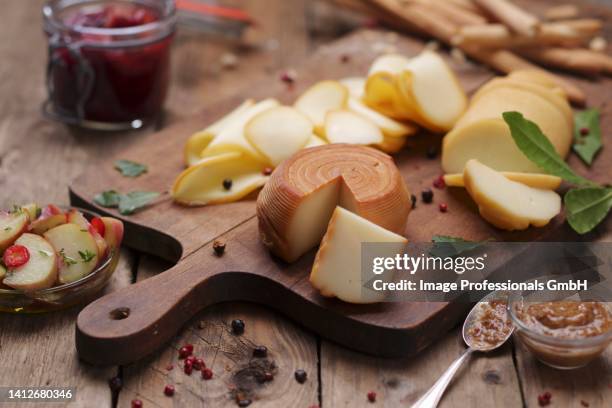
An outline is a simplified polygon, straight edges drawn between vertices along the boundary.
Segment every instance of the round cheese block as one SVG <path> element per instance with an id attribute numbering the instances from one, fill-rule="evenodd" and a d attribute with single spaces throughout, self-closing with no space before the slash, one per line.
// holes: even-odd
<path id="1" fill-rule="evenodd" d="M 384 228 L 403 235 L 411 205 L 410 194 L 392 158 L 386 154 L 369 147 L 344 144 L 331 144 L 302 150 L 283 162 L 275 171 L 259 195 L 257 202 L 257 213 L 262 242 L 276 255 L 289 262 L 294 261 L 320 243 L 335 207 L 339 205 Z"/>

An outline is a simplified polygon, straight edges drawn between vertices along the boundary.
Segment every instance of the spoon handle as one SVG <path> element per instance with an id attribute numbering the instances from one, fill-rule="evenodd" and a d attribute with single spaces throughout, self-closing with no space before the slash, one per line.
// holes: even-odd
<path id="1" fill-rule="evenodd" d="M 472 348 L 468 348 L 462 355 L 455 360 L 432 387 L 416 402 L 412 406 L 412 408 L 436 408 L 444 392 L 456 373 L 463 363 L 471 354 L 473 350 Z"/>

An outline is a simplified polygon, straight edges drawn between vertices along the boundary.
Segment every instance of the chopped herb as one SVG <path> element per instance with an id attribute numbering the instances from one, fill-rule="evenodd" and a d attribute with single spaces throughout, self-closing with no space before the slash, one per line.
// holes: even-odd
<path id="1" fill-rule="evenodd" d="M 40 250 L 38 251 L 42 256 L 49 257 L 53 254 L 49 252 L 44 250 Z"/>
<path id="2" fill-rule="evenodd" d="M 147 166 L 133 161 L 127 160 L 117 160 L 114 164 L 114 168 L 118 170 L 123 176 L 130 177 L 137 177 L 144 173 L 148 171 Z"/>
<path id="3" fill-rule="evenodd" d="M 155 192 L 139 191 L 135 191 L 124 194 L 118 192 L 114 190 L 110 190 L 97 194 L 94 198 L 94 202 L 104 207 L 113 208 L 118 208 L 120 214 L 124 215 L 128 215 L 132 214 L 138 210 L 143 208 L 151 203 L 154 199 L 158 197 L 159 193 Z"/>
<path id="4" fill-rule="evenodd" d="M 113 190 L 108 190 L 98 194 L 94 198 L 94 202 L 104 207 L 110 208 L 119 206 L 119 201 L 120 195 L 117 191 Z"/>
<path id="5" fill-rule="evenodd" d="M 591 165 L 596 155 L 602 147 L 600 123 L 600 114 L 598 110 L 593 108 L 575 114 L 574 139 L 573 149 L 575 152 L 586 164 Z"/>
<path id="6" fill-rule="evenodd" d="M 594 182 L 577 175 L 573 171 L 557 153 L 547 138 L 534 123 L 526 119 L 519 112 L 504 112 L 503 117 L 510 127 L 512 136 L 519 149 L 533 162 L 548 173 L 558 176 L 581 187 L 571 189 L 565 194 L 564 201 L 566 208 L 568 224 L 578 233 L 583 234 L 590 231 L 603 221 L 612 208 L 612 189 L 608 187 L 601 187 Z M 583 123 L 577 124 L 578 134 L 587 133 L 582 130 L 586 124 L 590 125 L 586 137 L 593 133 L 598 133 L 600 138 L 599 120 L 598 111 L 587 113 L 580 117 Z M 591 161 L 599 148 L 582 151 L 589 154 Z M 596 143 L 590 142 L 594 147 Z"/>
<path id="7" fill-rule="evenodd" d="M 153 200 L 159 196 L 159 193 L 155 192 L 138 191 L 134 191 L 120 196 L 119 203 L 119 213 L 123 215 L 128 215 L 132 214 L 138 210 L 143 208 L 150 204 Z"/>
<path id="8" fill-rule="evenodd" d="M 88 250 L 83 251 L 78 251 L 79 255 L 81 258 L 83 263 L 87 263 L 93 260 L 96 256 L 96 254 Z"/>
<path id="9" fill-rule="evenodd" d="M 11 231 L 12 229 L 12 227 L 8 226 L 4 228 L 4 231 Z"/>
<path id="10" fill-rule="evenodd" d="M 62 248 L 59 252 L 59 254 L 62 258 L 63 263 L 67 266 L 69 267 L 72 265 L 78 264 L 77 263 L 77 261 L 73 258 L 66 255 L 65 252 L 64 248 Z"/>

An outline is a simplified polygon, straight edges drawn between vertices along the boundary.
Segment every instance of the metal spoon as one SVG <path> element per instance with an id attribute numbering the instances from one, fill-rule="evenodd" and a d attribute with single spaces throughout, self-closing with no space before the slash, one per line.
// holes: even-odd
<path id="1" fill-rule="evenodd" d="M 486 344 L 474 342 L 469 332 L 474 325 L 483 305 L 493 299 L 507 299 L 507 296 L 498 292 L 491 292 L 473 307 L 465 320 L 462 331 L 463 339 L 468 346 L 465 352 L 453 362 L 432 387 L 416 402 L 412 406 L 412 408 L 436 408 L 444 392 L 458 370 L 474 351 L 487 352 L 497 349 L 506 342 L 514 330 L 513 325 L 505 337 L 495 344 Z"/>

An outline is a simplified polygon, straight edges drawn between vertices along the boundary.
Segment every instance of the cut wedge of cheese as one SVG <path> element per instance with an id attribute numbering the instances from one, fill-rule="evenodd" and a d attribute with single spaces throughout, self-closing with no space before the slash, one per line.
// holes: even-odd
<path id="1" fill-rule="evenodd" d="M 531 225 L 538 227 L 546 226 L 561 210 L 561 197 L 553 191 L 529 187 L 521 183 L 510 180 L 500 173 L 475 160 L 469 160 L 465 167 L 464 176 L 466 190 L 478 206 L 480 214 L 483 218 L 498 228 L 506 230 L 525 230 Z"/>
<path id="2" fill-rule="evenodd" d="M 231 112 L 218 120 L 204 130 L 197 132 L 191 136 L 185 145 L 184 150 L 184 158 L 186 166 L 190 166 L 194 164 L 202 158 L 202 153 L 214 138 L 232 123 L 246 113 L 251 106 L 255 103 L 253 99 L 247 99 L 240 105 Z"/>
<path id="3" fill-rule="evenodd" d="M 349 98 L 348 103 L 348 109 L 366 118 L 379 127 L 385 137 L 398 137 L 398 138 L 415 135 L 418 131 L 418 127 L 409 123 L 403 123 L 390 118 L 370 108 L 358 99 L 353 98 Z"/>
<path id="4" fill-rule="evenodd" d="M 467 97 L 455 74 L 441 57 L 434 52 L 426 51 L 416 57 L 412 58 L 398 77 L 398 84 L 400 95 L 405 99 L 405 104 L 416 110 L 414 121 L 434 131 L 446 131 L 451 129 L 467 108 Z"/>
<path id="5" fill-rule="evenodd" d="M 375 276 L 362 270 L 362 243 L 385 243 L 384 247 L 377 245 L 376 257 L 393 257 L 404 252 L 407 242 L 406 238 L 385 229 L 341 207 L 336 207 L 334 211 L 316 256 L 310 276 L 310 283 L 320 291 L 323 296 L 330 297 L 336 297 L 346 302 L 361 304 L 380 302 L 385 300 L 385 292 L 373 290 L 369 281 L 364 282 L 364 277 Z M 393 273 L 387 273 L 376 277 L 385 281 L 392 281 Z"/>
<path id="6" fill-rule="evenodd" d="M 267 163 L 274 167 L 287 158 L 305 146 L 308 142 L 313 132 L 313 126 L 311 121 L 303 114 L 294 108 L 285 106 L 278 106 L 264 111 L 252 118 L 245 126 L 245 137 L 253 146 L 257 151 L 267 159 Z"/>
<path id="7" fill-rule="evenodd" d="M 270 179 L 258 196 L 257 213 L 262 241 L 274 253 L 288 262 L 294 261 L 320 243 L 334 209 L 338 205 L 396 233 L 404 233 L 407 219 L 410 209 L 410 195 L 396 166 L 390 156 L 369 147 L 343 144 L 330 144 L 300 151 L 277 167 Z"/>
<path id="8" fill-rule="evenodd" d="M 373 122 L 362 116 L 352 111 L 345 109 L 329 110 L 325 117 L 324 134 L 326 139 L 331 143 L 347 143 L 359 145 L 371 145 L 383 142 L 384 137 L 382 131 Z"/>
<path id="9" fill-rule="evenodd" d="M 225 127 L 208 145 L 202 152 L 202 157 L 208 157 L 230 152 L 240 152 L 256 160 L 263 162 L 267 161 L 249 142 L 245 137 L 244 132 L 246 124 L 257 115 L 269 109 L 280 106 L 279 102 L 274 99 L 266 99 L 255 104 L 249 107 L 245 112 L 238 116 Z"/>
<path id="10" fill-rule="evenodd" d="M 573 127 L 569 123 L 574 120 L 562 109 L 549 98 L 542 95 L 544 87 L 540 86 L 538 91 L 533 90 L 536 85 L 513 86 L 507 84 L 503 86 L 498 84 L 475 96 L 468 110 L 457 123 L 455 127 L 443 140 L 442 167 L 446 173 L 462 173 L 467 160 L 474 159 L 498 171 L 534 173 L 542 173 L 542 170 L 526 157 L 515 144 L 508 126 L 502 118 L 503 113 L 509 111 L 520 111 L 526 118 L 536 123 L 563 158 L 568 154 L 573 138 Z"/>
<path id="11" fill-rule="evenodd" d="M 372 109 L 388 117 L 399 120 L 410 120 L 415 121 L 419 120 L 416 113 L 415 109 L 408 104 L 406 98 L 403 98 L 397 85 L 396 76 L 386 72 L 379 72 L 369 76 L 366 82 L 363 102 Z"/>
<path id="12" fill-rule="evenodd" d="M 307 116 L 311 120 L 315 127 L 315 133 L 323 137 L 323 129 L 326 115 L 328 111 L 335 109 L 340 109 L 345 107 L 348 99 L 349 93 L 348 89 L 338 81 L 333 81 L 330 80 L 317 83 L 308 89 L 298 98 L 294 104 L 295 108 Z"/>
<path id="13" fill-rule="evenodd" d="M 354 98 L 360 100 L 364 96 L 365 88 L 366 78 L 362 77 L 350 77 L 346 78 L 342 78 L 339 82 L 346 87 L 349 93 L 349 97 Z"/>
<path id="14" fill-rule="evenodd" d="M 175 181 L 170 193 L 176 202 L 186 205 L 193 206 L 223 203 L 239 200 L 266 183 L 269 177 L 263 174 L 264 164 L 248 155 L 238 152 L 229 152 L 203 159 L 195 165 L 188 168 L 181 173 Z"/>
<path id="15" fill-rule="evenodd" d="M 502 175 L 510 180 L 518 182 L 530 187 L 548 190 L 556 190 L 562 184 L 562 179 L 556 176 L 545 174 L 528 173 L 506 172 L 501 172 Z M 446 174 L 444 177 L 445 184 L 450 187 L 465 187 L 463 176 L 463 174 Z"/>
<path id="16" fill-rule="evenodd" d="M 381 150 L 386 153 L 393 154 L 399 152 L 405 145 L 407 141 L 407 137 L 396 137 L 384 136 L 383 142 L 382 142 L 373 146 Z"/>

